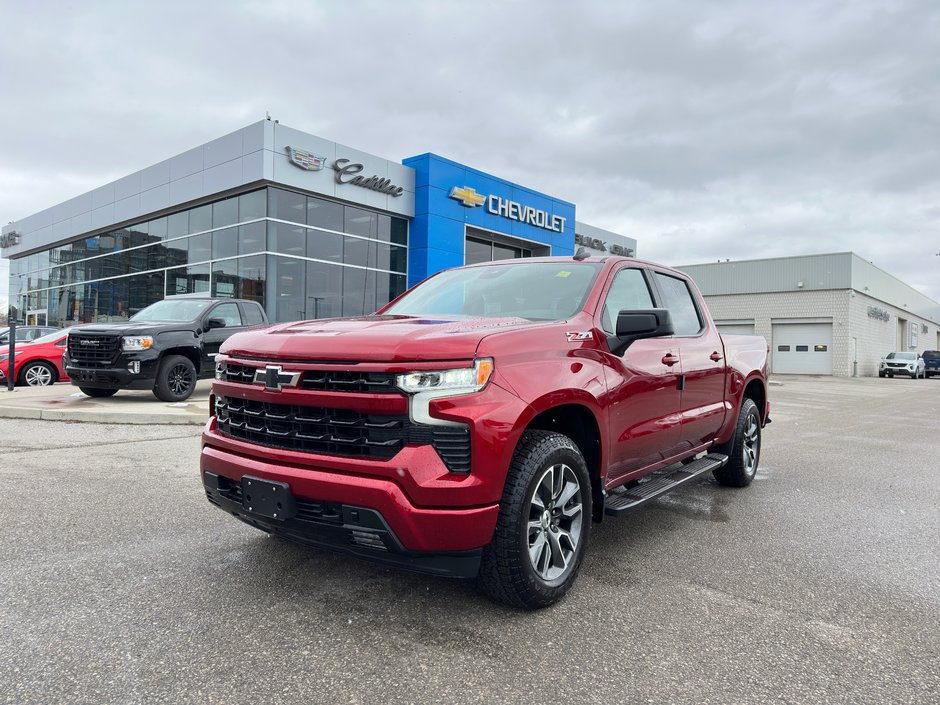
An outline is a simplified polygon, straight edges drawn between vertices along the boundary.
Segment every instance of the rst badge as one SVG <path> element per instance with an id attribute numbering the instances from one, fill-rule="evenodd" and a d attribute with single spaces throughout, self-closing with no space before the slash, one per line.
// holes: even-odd
<path id="1" fill-rule="evenodd" d="M 580 342 L 593 340 L 593 333 L 590 331 L 584 331 L 580 332 L 566 332 L 567 342 Z"/>

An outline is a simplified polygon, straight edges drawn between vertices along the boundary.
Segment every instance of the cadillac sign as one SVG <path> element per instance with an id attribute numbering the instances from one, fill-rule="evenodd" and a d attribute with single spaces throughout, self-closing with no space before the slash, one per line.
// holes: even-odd
<path id="1" fill-rule="evenodd" d="M 19 240 L 19 235 L 14 231 L 0 236 L 0 247 L 5 248 L 14 246 L 18 244 Z"/>

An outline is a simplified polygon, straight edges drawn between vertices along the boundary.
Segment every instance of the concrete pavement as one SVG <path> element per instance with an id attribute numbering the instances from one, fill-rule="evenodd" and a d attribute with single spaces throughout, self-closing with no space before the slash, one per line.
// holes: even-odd
<path id="1" fill-rule="evenodd" d="M 0 392 L 0 418 L 35 419 L 54 421 L 84 422 L 118 424 L 171 425 L 203 425 L 208 417 L 208 399 L 211 387 L 211 380 L 198 381 L 195 393 L 186 402 L 170 403 L 160 401 L 149 391 L 120 391 L 110 398 L 94 398 L 86 396 L 75 386 L 63 382 L 46 387 L 18 387 L 11 393 L 4 387 Z"/>

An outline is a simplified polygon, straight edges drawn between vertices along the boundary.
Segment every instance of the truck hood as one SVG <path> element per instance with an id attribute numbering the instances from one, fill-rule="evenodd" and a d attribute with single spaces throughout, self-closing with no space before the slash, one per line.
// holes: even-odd
<path id="1" fill-rule="evenodd" d="M 520 318 L 433 317 L 421 317 L 394 315 L 374 315 L 362 317 L 306 321 L 283 324 L 260 330 L 243 332 L 232 337 L 222 346 L 221 353 L 258 358 L 322 361 L 427 361 L 469 359 L 473 357 L 482 339 L 491 334 L 511 329 L 521 329 L 545 324 Z"/>
<path id="2" fill-rule="evenodd" d="M 193 322 L 130 322 L 114 323 L 90 324 L 77 326 L 70 329 L 70 333 L 113 334 L 133 336 L 138 335 L 152 335 L 169 331 L 182 330 L 193 331 L 197 324 Z"/>

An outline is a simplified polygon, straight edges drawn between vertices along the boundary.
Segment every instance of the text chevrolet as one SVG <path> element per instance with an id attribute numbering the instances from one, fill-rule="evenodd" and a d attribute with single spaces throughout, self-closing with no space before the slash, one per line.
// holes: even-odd
<path id="1" fill-rule="evenodd" d="M 209 501 L 248 524 L 277 535 L 393 565 L 447 576 L 478 577 L 485 592 L 495 599 L 528 609 L 546 606 L 562 597 L 574 582 L 588 544 L 592 521 L 622 514 L 710 470 L 720 484 L 739 487 L 750 485 L 759 464 L 762 428 L 768 421 L 765 341 L 760 337 L 719 335 L 693 282 L 683 273 L 629 258 L 553 258 L 494 262 L 448 270 L 433 276 L 371 316 L 289 323 L 231 337 L 220 350 L 201 456 L 202 478 Z"/>

